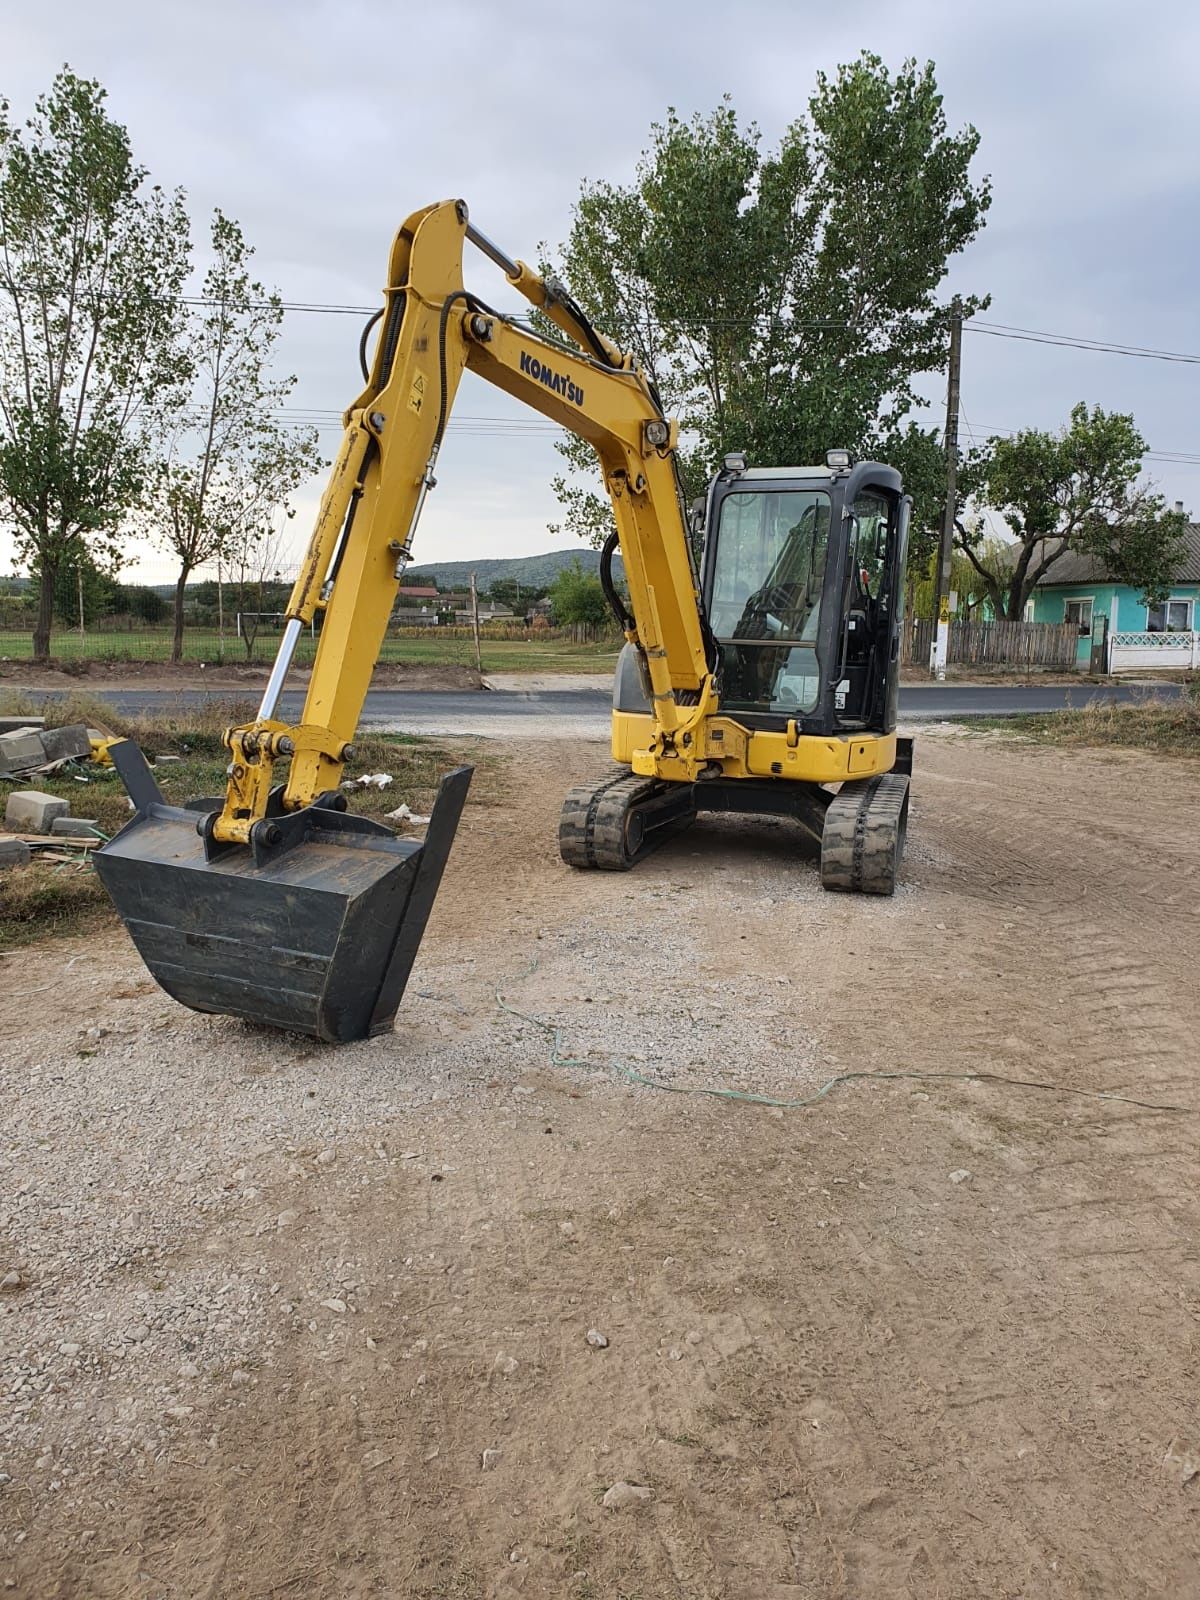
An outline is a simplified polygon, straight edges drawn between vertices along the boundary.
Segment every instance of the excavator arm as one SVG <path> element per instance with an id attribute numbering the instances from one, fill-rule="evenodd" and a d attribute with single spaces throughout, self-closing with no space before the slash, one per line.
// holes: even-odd
<path id="1" fill-rule="evenodd" d="M 392 248 L 382 319 L 366 386 L 345 414 L 345 432 L 289 604 L 281 649 L 254 723 L 229 730 L 230 766 L 226 801 L 209 826 L 213 844 L 250 844 L 256 828 L 267 828 L 275 761 L 291 759 L 281 805 L 286 812 L 307 807 L 338 788 L 426 497 L 434 485 L 438 456 L 462 374 L 467 368 L 591 444 L 599 457 L 618 528 L 635 623 L 627 635 L 644 655 L 656 724 L 647 760 L 662 758 L 692 777 L 704 742 L 694 736 L 715 707 L 706 638 L 675 476 L 677 424 L 664 418 L 651 384 L 633 360 L 593 329 L 562 288 L 508 257 L 470 225 L 464 202 L 448 200 L 413 214 L 399 231 Z M 463 253 L 470 240 L 503 268 L 511 284 L 574 341 L 574 348 L 554 343 L 489 309 L 463 286 Z M 319 642 L 301 719 L 294 727 L 275 718 L 295 643 L 320 612 Z"/>

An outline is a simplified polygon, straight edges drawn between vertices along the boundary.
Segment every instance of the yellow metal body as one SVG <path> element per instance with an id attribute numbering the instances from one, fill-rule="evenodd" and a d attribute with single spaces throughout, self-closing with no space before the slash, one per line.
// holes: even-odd
<path id="1" fill-rule="evenodd" d="M 290 757 L 283 807 L 294 810 L 337 787 L 366 696 L 441 440 L 464 369 L 468 368 L 593 445 L 599 458 L 617 523 L 635 627 L 627 635 L 645 653 L 653 711 L 648 717 L 614 713 L 613 755 L 641 775 L 686 782 L 719 769 L 728 777 L 775 777 L 817 783 L 889 770 L 895 759 L 895 738 L 802 738 L 750 731 L 722 715 L 707 663 L 702 614 L 673 467 L 679 427 L 663 417 L 646 378 L 632 358 L 601 338 L 610 366 L 585 353 L 588 332 L 546 282 L 520 261 L 509 281 L 581 348 L 554 344 L 487 311 L 463 287 L 463 256 L 468 216 L 463 202 L 445 201 L 413 213 L 398 232 L 391 251 L 383 317 L 367 385 L 344 415 L 345 431 L 286 616 L 303 624 L 324 613 L 301 723 L 293 728 L 270 718 L 229 730 L 230 774 L 224 807 L 213 828 L 217 840 L 244 843 L 266 814 L 275 761 Z"/>

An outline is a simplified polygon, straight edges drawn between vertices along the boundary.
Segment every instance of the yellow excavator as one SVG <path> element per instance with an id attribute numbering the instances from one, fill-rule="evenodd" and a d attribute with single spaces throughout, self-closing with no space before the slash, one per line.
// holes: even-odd
<path id="1" fill-rule="evenodd" d="M 397 838 L 384 825 L 348 812 L 341 779 L 438 457 L 462 373 L 468 368 L 594 446 L 610 494 L 616 529 L 601 552 L 601 583 L 625 634 L 614 690 L 611 773 L 567 795 L 558 832 L 561 858 L 573 868 L 625 869 L 699 811 L 793 816 L 818 843 L 825 888 L 891 894 L 904 841 L 912 748 L 895 733 L 902 595 L 909 503 L 896 470 L 831 449 L 823 467 L 753 467 L 731 453 L 700 502 L 685 508 L 677 470 L 678 424 L 665 415 L 652 379 L 592 324 L 562 286 L 509 256 L 470 223 L 466 203 L 451 199 L 414 212 L 394 238 L 383 306 L 364 332 L 360 353 L 366 386 L 344 415 L 345 432 L 289 603 L 282 642 L 254 722 L 230 729 L 227 792 L 177 808 L 166 803 L 137 745 L 123 741 L 109 751 L 135 806 L 132 821 L 95 856 L 97 871 L 153 977 L 182 1004 L 341 1042 L 391 1028 L 464 806 L 472 769 L 463 766 L 443 778 L 424 842 Z M 566 339 L 544 338 L 463 287 L 466 243 L 477 246 Z M 279 719 L 279 701 L 299 636 L 316 620 L 320 634 L 300 722 Z M 611 564 L 620 547 L 629 601 L 618 591 Z"/>

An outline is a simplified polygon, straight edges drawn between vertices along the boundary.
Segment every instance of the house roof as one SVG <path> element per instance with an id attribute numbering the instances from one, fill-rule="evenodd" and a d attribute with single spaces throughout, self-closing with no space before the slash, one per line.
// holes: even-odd
<path id="1" fill-rule="evenodd" d="M 418 585 L 408 586 L 400 585 L 397 590 L 398 596 L 409 598 L 436 598 L 439 594 L 439 590 L 434 586 L 426 586 Z"/>
<path id="2" fill-rule="evenodd" d="M 1081 552 L 1069 550 L 1052 565 L 1049 571 L 1038 583 L 1039 588 L 1086 583 L 1113 581 L 1098 558 Z M 1172 574 L 1172 583 L 1200 583 L 1200 523 L 1188 523 L 1183 528 L 1184 555 Z"/>

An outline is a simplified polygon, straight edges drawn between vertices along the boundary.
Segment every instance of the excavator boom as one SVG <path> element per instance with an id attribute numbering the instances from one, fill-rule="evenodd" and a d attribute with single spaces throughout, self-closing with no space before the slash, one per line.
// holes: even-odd
<path id="1" fill-rule="evenodd" d="M 628 538 L 630 580 L 647 623 L 644 642 L 668 727 L 696 714 L 676 709 L 675 689 L 700 697 L 707 669 L 695 585 L 673 478 L 674 433 L 632 362 L 593 329 L 563 294 L 469 226 L 466 205 L 450 200 L 413 213 L 393 241 L 378 335 L 363 389 L 344 414 L 344 434 L 288 606 L 282 643 L 254 722 L 230 730 L 227 794 L 179 808 L 167 805 L 136 747 L 112 751 L 136 807 L 133 819 L 96 857 L 101 878 L 154 978 L 185 1005 L 342 1041 L 391 1027 L 467 797 L 469 767 L 445 778 L 423 843 L 398 839 L 381 824 L 347 814 L 340 782 L 425 500 L 435 483 L 436 462 L 462 373 L 468 367 L 596 444 Z M 514 286 L 581 347 L 554 344 L 492 313 L 463 286 L 463 249 L 469 238 L 502 264 Z M 294 724 L 277 716 L 296 642 L 316 618 L 319 638 L 301 717 Z"/>

